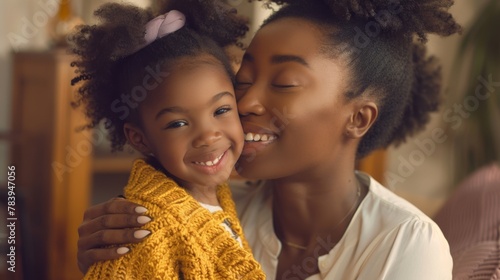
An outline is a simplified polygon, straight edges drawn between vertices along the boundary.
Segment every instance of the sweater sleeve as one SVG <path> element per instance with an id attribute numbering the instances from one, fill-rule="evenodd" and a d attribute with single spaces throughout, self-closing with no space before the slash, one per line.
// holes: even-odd
<path id="1" fill-rule="evenodd" d="M 154 205 L 142 203 L 149 210 L 148 215 L 152 216 L 153 221 L 143 228 L 152 232 L 145 240 L 137 244 L 127 244 L 131 251 L 119 259 L 96 263 L 88 271 L 84 279 L 101 280 L 111 279 L 115 280 L 128 279 L 177 279 L 180 271 L 178 261 L 179 257 L 177 256 L 178 250 L 174 250 L 176 243 L 175 239 L 176 235 L 164 231 L 176 232 L 175 224 L 171 223 L 172 227 L 161 227 L 161 225 L 166 223 L 166 217 L 159 214 Z"/>

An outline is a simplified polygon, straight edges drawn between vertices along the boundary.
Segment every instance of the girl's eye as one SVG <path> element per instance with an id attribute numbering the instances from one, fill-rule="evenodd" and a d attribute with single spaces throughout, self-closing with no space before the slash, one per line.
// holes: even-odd
<path id="1" fill-rule="evenodd" d="M 223 107 L 218 109 L 214 112 L 214 116 L 216 116 L 224 114 L 232 110 L 230 107 Z"/>
<path id="2" fill-rule="evenodd" d="M 187 122 L 185 121 L 175 121 L 170 123 L 164 128 L 167 129 L 173 129 L 182 127 L 187 125 Z"/>

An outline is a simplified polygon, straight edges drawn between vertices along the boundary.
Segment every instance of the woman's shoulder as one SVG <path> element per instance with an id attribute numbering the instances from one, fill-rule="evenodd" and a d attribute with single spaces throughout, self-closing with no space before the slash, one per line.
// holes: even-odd
<path id="1" fill-rule="evenodd" d="M 370 279 L 377 275 L 385 279 L 451 279 L 452 261 L 447 241 L 438 226 L 426 215 L 410 203 L 387 189 L 375 180 L 366 174 L 358 172 L 358 177 L 369 185 L 369 192 L 358 209 L 343 239 L 334 250 L 334 256 L 337 260 L 336 272 L 342 271 L 341 265 L 349 263 L 351 259 L 356 259 L 359 266 L 358 275 L 359 279 Z M 344 272 L 349 274 L 349 270 Z"/>
<path id="2" fill-rule="evenodd" d="M 397 239 L 406 240 L 408 246 L 412 246 L 424 248 L 439 246 L 445 253 L 449 254 L 449 246 L 441 230 L 435 222 L 416 207 L 404 199 L 398 196 L 375 180 L 369 176 L 363 173 L 357 173 L 362 180 L 369 180 L 369 191 L 361 205 L 356 218 L 353 222 L 353 226 L 358 226 L 362 233 L 362 238 L 368 240 L 388 240 L 392 238 L 395 243 Z"/>

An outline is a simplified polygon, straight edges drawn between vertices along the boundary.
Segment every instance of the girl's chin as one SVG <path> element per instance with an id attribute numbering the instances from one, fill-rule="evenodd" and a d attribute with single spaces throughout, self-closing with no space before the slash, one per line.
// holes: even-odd
<path id="1" fill-rule="evenodd" d="M 190 176 L 190 181 L 183 181 L 183 185 L 182 183 L 181 186 L 191 188 L 195 188 L 202 192 L 208 191 L 212 191 L 212 188 L 214 188 L 220 185 L 227 183 L 228 181 L 229 176 L 230 172 L 229 171 L 227 175 L 222 172 L 220 174 L 207 176 L 196 176 L 196 179 L 192 176 Z"/>

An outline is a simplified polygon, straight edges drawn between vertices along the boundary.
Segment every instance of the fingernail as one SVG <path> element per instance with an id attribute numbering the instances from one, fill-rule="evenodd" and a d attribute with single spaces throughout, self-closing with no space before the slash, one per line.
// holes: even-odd
<path id="1" fill-rule="evenodd" d="M 122 247 L 118 248 L 116 252 L 121 255 L 125 254 L 130 251 L 130 249 L 126 247 Z"/>
<path id="2" fill-rule="evenodd" d="M 135 212 L 139 214 L 142 214 L 147 212 L 148 211 L 145 207 L 139 206 L 135 208 Z"/>
<path id="3" fill-rule="evenodd" d="M 147 230 L 138 230 L 134 232 L 134 237 L 137 239 L 141 239 L 149 235 L 150 233 L 151 235 L 151 232 Z"/>
<path id="4" fill-rule="evenodd" d="M 137 222 L 141 224 L 145 224 L 151 221 L 151 218 L 147 216 L 140 216 L 137 218 Z"/>

